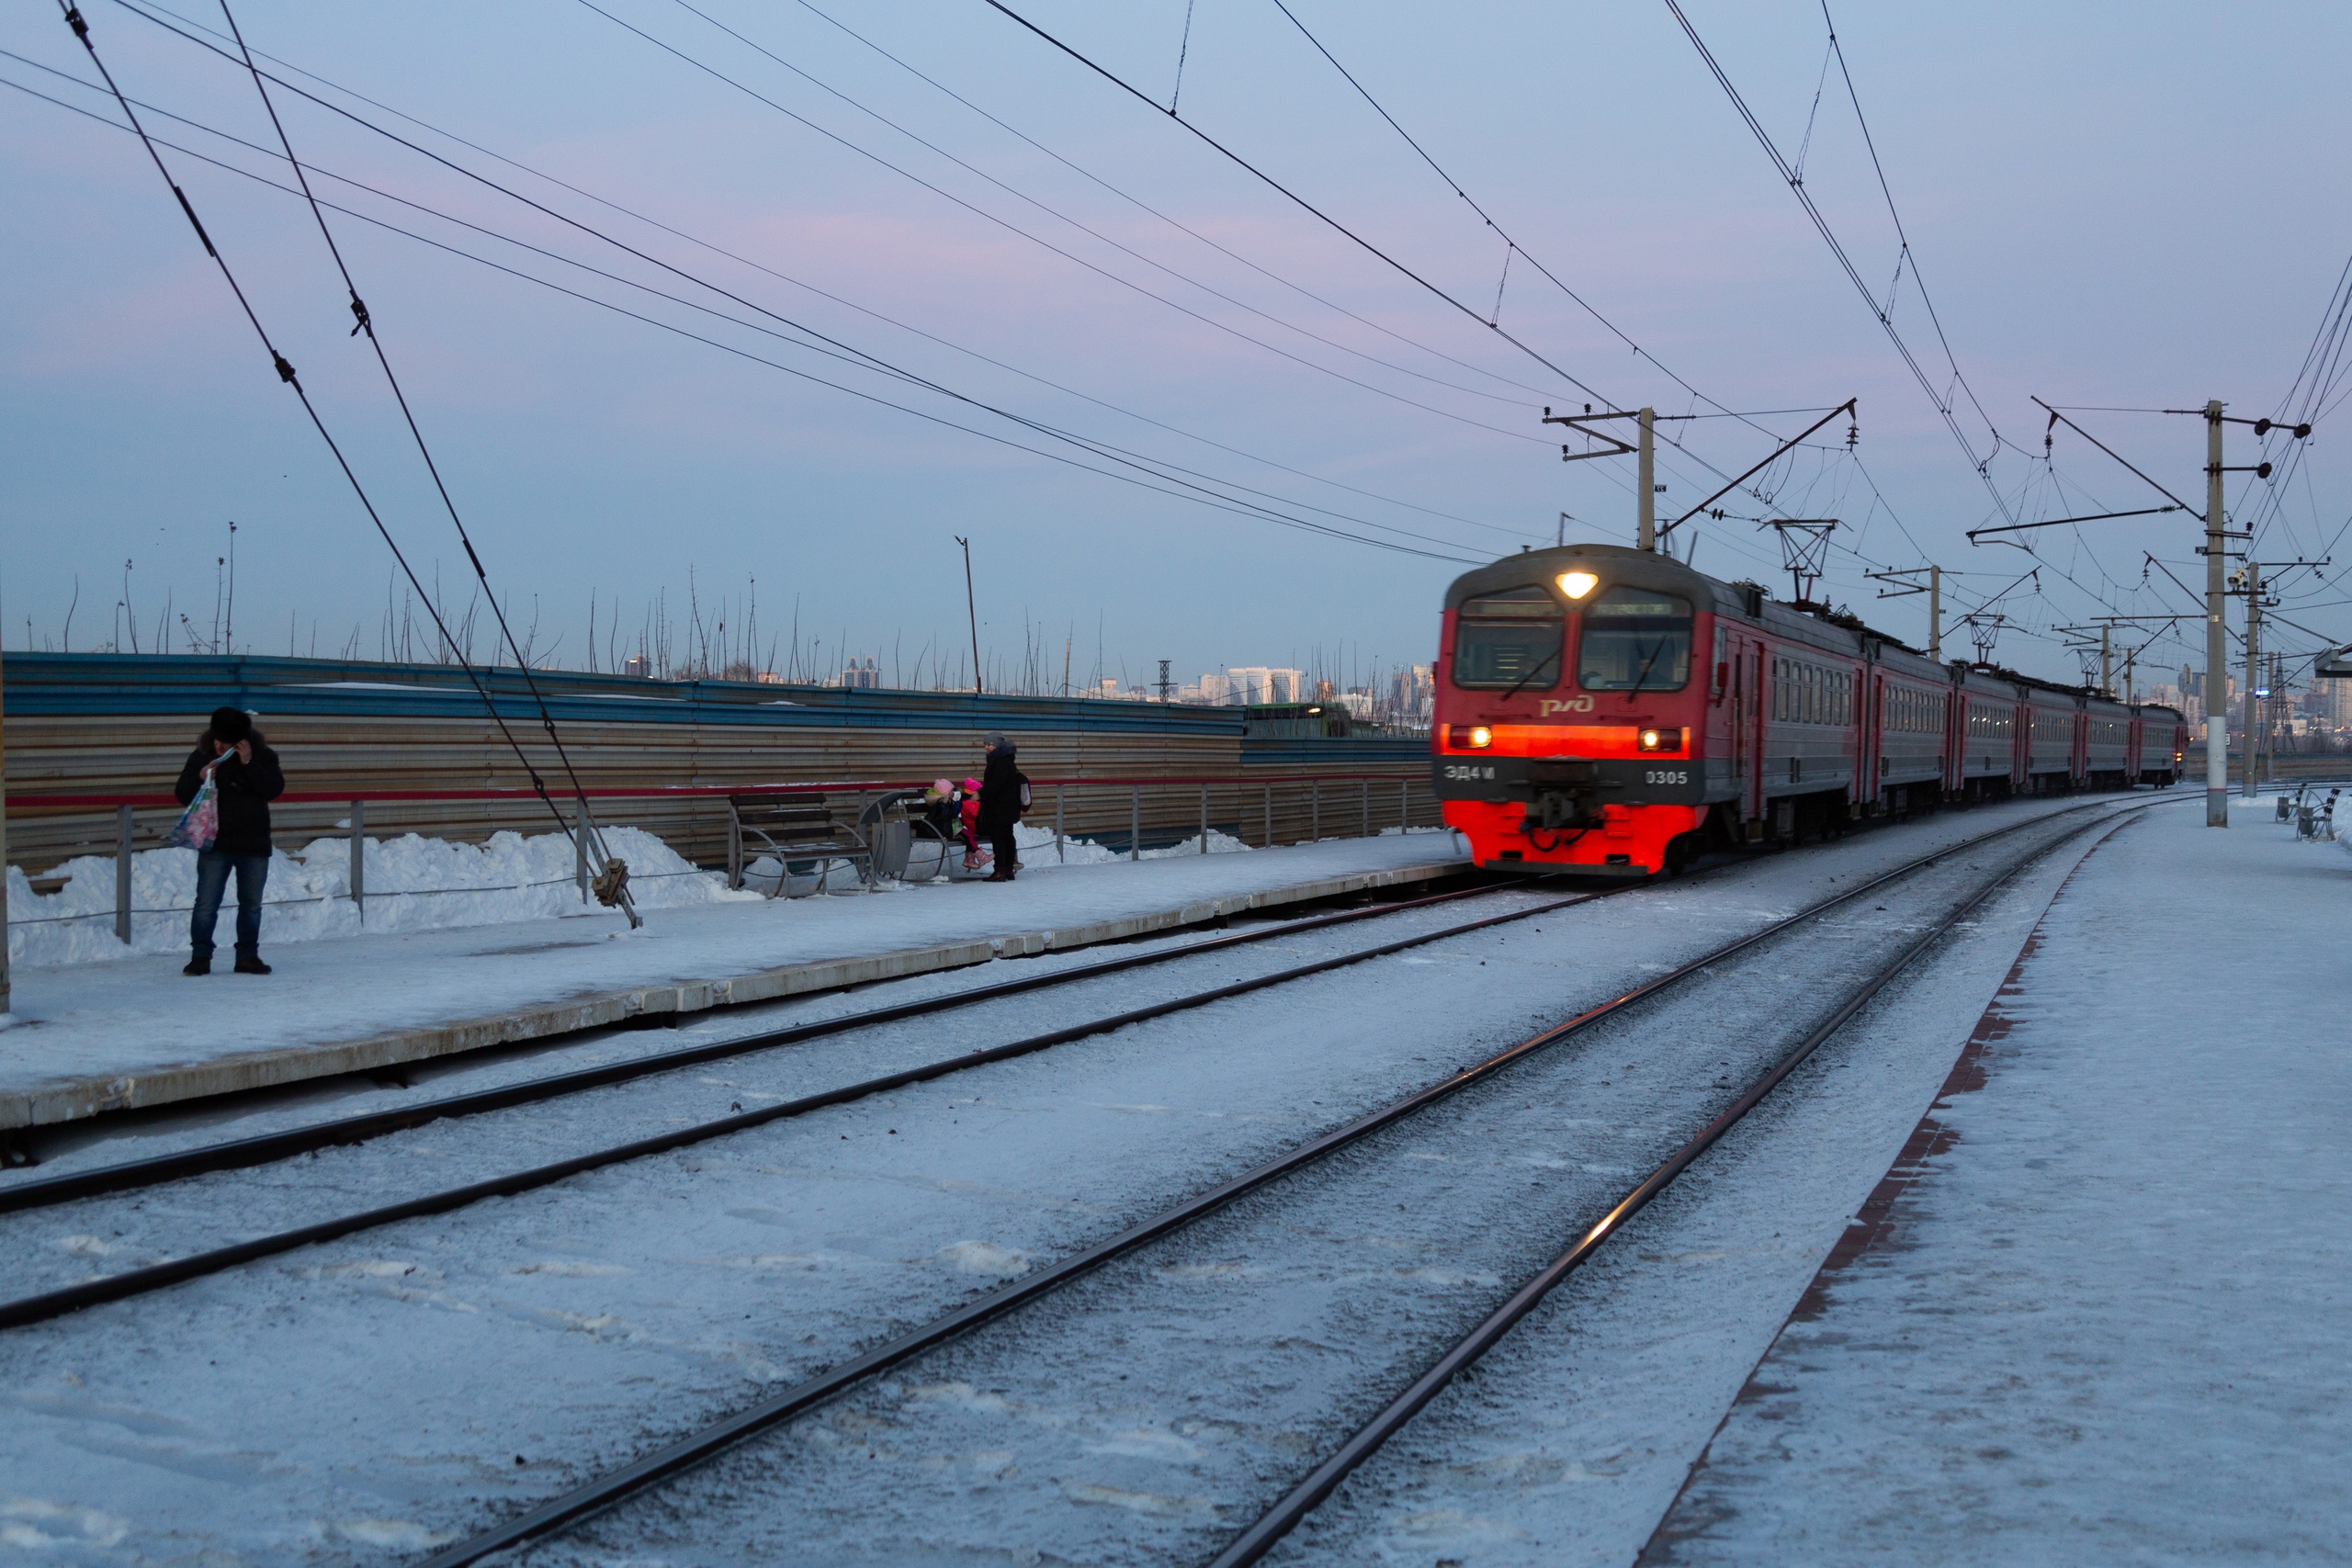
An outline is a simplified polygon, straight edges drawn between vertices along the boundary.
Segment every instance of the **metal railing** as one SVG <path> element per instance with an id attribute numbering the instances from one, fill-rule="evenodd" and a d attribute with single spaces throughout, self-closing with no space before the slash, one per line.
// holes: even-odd
<path id="1" fill-rule="evenodd" d="M 1070 840 L 1101 842 L 1106 835 L 1122 840 L 1126 860 L 1140 861 L 1149 828 L 1170 842 L 1184 841 L 1196 823 L 1201 853 L 1208 853 L 1212 830 L 1230 829 L 1232 837 L 1256 847 L 1323 839 L 1328 817 L 1334 836 L 1374 836 L 1392 825 L 1408 831 L 1418 811 L 1434 826 L 1439 807 L 1426 776 L 1358 772 L 1157 775 L 1074 775 L 1032 779 L 1031 822 L 1040 816 L 1042 792 L 1051 790 L 1057 859 L 1065 860 Z M 6 811 L 112 809 L 115 815 L 115 934 L 130 944 L 133 914 L 182 913 L 186 910 L 133 908 L 132 881 L 136 810 L 181 810 L 173 794 L 26 793 L 6 795 Z M 343 828 L 349 840 L 348 896 L 365 922 L 366 808 L 369 803 L 405 805 L 536 799 L 535 791 L 511 787 L 285 792 L 272 804 L 348 807 Z M 843 780 L 775 784 L 588 788 L 591 800 L 657 802 L 752 796 L 851 796 L 861 813 L 870 799 L 926 788 L 927 781 Z M 576 831 L 573 881 L 583 903 L 590 898 L 590 871 Z M 377 897 L 503 891 L 503 886 L 387 891 Z M 10 919 L 14 925 L 104 918 L 106 910 Z M 1125 804 L 1125 832 L 1119 835 L 1116 805 Z M 325 897 L 273 902 L 320 903 Z M 1281 829 L 1304 826 L 1285 841 Z"/>

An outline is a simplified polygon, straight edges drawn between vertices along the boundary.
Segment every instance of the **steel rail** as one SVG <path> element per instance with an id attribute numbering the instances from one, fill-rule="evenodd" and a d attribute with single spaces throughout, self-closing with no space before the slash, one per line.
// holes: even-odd
<path id="1" fill-rule="evenodd" d="M 442 1120 L 475 1115 L 632 1080 L 636 1078 L 1135 969 L 1195 957 L 1282 936 L 1324 929 L 1478 896 L 1530 890 L 1531 882 L 1487 885 L 1303 919 L 1154 951 L 983 986 L 946 996 L 886 1006 L 850 1015 L 743 1035 L 379 1111 L 337 1119 L 76 1172 L 0 1185 L 0 1215 L 155 1185 L 217 1170 L 249 1168 L 330 1147 L 352 1145 Z M 604 1022 L 522 1043 L 538 1046 L 622 1026 Z"/>
<path id="2" fill-rule="evenodd" d="M 1568 1249 L 1539 1271 L 1211 1560 L 1208 1568 L 1243 1568 L 1255 1564 L 1457 1376 L 1485 1355 L 1552 1292 L 1883 990 L 1980 906 L 2032 866 L 2100 824 L 2094 820 L 2064 832 L 1988 881 L 1847 995 L 1830 1014 L 1750 1085 L 1738 1098 L 1622 1198 Z M 2123 808 L 2135 814 L 2108 828 L 2099 843 L 2137 818 L 2136 813 L 2158 803 Z"/>
<path id="3" fill-rule="evenodd" d="M 1003 1061 L 1470 932 L 1613 896 L 1646 884 L 1633 884 L 1623 888 L 1576 895 L 1408 937 L 996 1045 L 507 1174 L 0 1303 L 0 1330 L 28 1325 L 93 1306 L 147 1293 L 252 1261 L 403 1220 L 448 1212 L 488 1199 L 535 1190 L 576 1175 L 688 1146 L 989 1064 Z"/>
<path id="4" fill-rule="evenodd" d="M 2095 801 L 2012 824 L 1916 858 L 1747 934 L 1419 1090 L 1366 1113 L 1069 1257 L 988 1293 L 801 1382 L 418 1562 L 413 1568 L 460 1568 L 576 1521 L 846 1391 L 851 1386 L 1044 1295 L 1155 1239 L 1189 1225 L 1259 1188 L 1328 1156 L 1616 1013 L 1668 989 L 1732 956 L 1874 891 L 1886 884 L 2018 831 L 2098 807 Z"/>

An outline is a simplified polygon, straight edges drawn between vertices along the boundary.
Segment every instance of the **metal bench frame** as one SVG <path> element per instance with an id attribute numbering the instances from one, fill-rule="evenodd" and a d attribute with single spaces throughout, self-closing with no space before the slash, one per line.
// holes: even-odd
<path id="1" fill-rule="evenodd" d="M 858 826 L 837 820 L 826 796 L 820 795 L 729 795 L 728 885 L 731 890 L 742 888 L 746 837 L 755 840 L 757 851 L 775 857 L 783 868 L 774 897 L 783 896 L 793 861 L 818 863 L 816 893 L 825 892 L 834 862 L 847 860 L 857 865 L 860 888 L 870 891 L 873 886 L 873 853 L 869 840 Z"/>

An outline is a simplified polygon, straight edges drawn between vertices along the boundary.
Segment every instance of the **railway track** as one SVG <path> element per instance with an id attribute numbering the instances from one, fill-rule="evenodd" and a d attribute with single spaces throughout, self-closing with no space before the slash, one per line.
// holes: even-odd
<path id="1" fill-rule="evenodd" d="M 1362 922 L 1405 911 L 1527 889 L 1528 884 L 1483 885 L 1330 913 L 1282 920 L 1259 928 L 824 1020 L 740 1035 L 356 1116 L 350 1116 L 75 1172 L 0 1182 L 0 1216 L 95 1196 L 148 1188 L 213 1171 L 252 1168 L 332 1147 L 346 1146 L 436 1122 L 544 1101 L 672 1071 L 907 1020 L 929 1017 L 1000 999 L 1227 951 L 1285 936 Z M 611 1031 L 610 1025 L 532 1041 L 533 1049 Z M 458 1059 L 418 1065 L 441 1066 Z"/>
<path id="2" fill-rule="evenodd" d="M 448 1213 L 492 1198 L 514 1196 L 592 1171 L 686 1147 L 987 1065 L 1012 1059 L 1453 938 L 1638 890 L 1635 885 L 1553 897 L 1073 1024 L 527 1168 L 1 1302 L 0 1329 L 23 1326 L 109 1302 L 127 1300 L 266 1258 L 413 1218 Z M 15 1184 L 0 1201 L 0 1213 L 25 1211 L 152 1189 L 214 1171 L 267 1164 L 445 1120 L 540 1102 L 694 1066 L 1230 950 L 1248 944 L 1476 897 L 1524 894 L 1524 884 L 1466 889 L 1319 917 L 1097 963 L 755 1035 L 701 1044 L 359 1118 L 349 1118 L 105 1168 Z"/>
<path id="3" fill-rule="evenodd" d="M 1839 912 L 1936 868 L 1958 863 L 2015 835 L 2030 834 L 2026 852 L 1943 899 L 1891 953 L 1881 953 L 1844 985 L 1826 1011 L 1815 1008 L 1795 1043 L 1770 1052 L 1768 1061 L 1631 1190 L 1616 1194 L 1567 1253 L 1552 1258 L 1430 1361 L 1414 1368 L 1402 1391 L 1381 1396 L 1373 1413 L 1216 1557 L 1220 1565 L 1256 1562 L 1461 1370 L 1470 1364 L 1889 984 L 2016 875 L 2101 821 L 2079 821 L 2096 804 L 2018 822 L 1921 856 L 1709 952 L 1464 1069 L 1332 1130 L 1110 1237 L 983 1296 L 426 1559 L 422 1568 L 454 1568 L 572 1527 L 665 1480 L 679 1482 L 720 1455 L 741 1455 L 746 1440 L 874 1385 L 879 1374 L 968 1339 L 976 1328 L 1035 1315 L 1028 1310 L 1151 1245 L 1170 1241 L 1287 1179 L 1323 1166 L 1478 1089 L 1509 1087 L 1513 1073 L 1564 1042 L 1657 1010 L 1644 1006 L 1733 964 L 1778 951 L 1782 938 L 1803 931 L 1829 931 Z M 798 1494 L 827 1495 L 804 1478 L 770 1477 Z"/>

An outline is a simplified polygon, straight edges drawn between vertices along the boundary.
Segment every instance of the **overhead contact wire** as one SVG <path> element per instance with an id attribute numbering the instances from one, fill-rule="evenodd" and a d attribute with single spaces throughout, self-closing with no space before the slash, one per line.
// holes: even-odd
<path id="1" fill-rule="evenodd" d="M 579 818 L 568 830 L 594 858 L 600 878 L 613 860 L 591 811 L 585 789 L 564 746 L 551 713 L 495 592 L 379 339 L 373 321 L 280 118 L 227 0 L 220 0 L 222 13 L 305 200 L 346 288 L 356 333 L 364 333 L 380 366 L 415 445 L 457 532 L 537 712 L 549 742 L 572 787 Z M 623 878 L 614 885 L 611 893 L 634 928 L 641 923 Z M 534 790 L 553 809 L 544 781 L 526 756 L 523 762 Z M 437 627 L 439 619 L 437 605 L 433 612 Z"/>
<path id="2" fill-rule="evenodd" d="M 96 51 L 87 23 L 72 0 L 60 0 L 62 15 L 173 195 L 256 333 L 282 382 L 291 389 L 367 513 L 430 615 L 447 647 L 456 646 L 439 612 L 301 384 L 294 367 L 277 349 L 230 266 L 210 238 L 181 187 L 173 178 L 155 144 Z M 532 778 L 539 795 L 561 825 L 563 821 L 475 669 L 460 658 L 459 665 L 500 730 Z M 639 919 L 632 908 L 628 913 L 633 925 Z"/>

